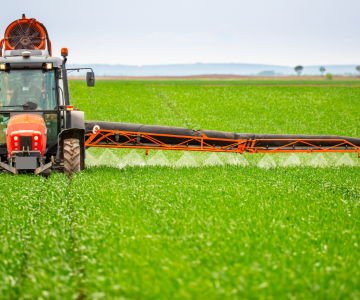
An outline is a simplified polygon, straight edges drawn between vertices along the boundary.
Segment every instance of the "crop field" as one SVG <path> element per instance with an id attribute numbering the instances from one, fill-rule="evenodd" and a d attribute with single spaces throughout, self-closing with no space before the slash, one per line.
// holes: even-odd
<path id="1" fill-rule="evenodd" d="M 245 155 L 150 151 L 147 157 L 144 150 L 106 150 L 96 148 L 87 150 L 87 169 L 70 179 L 61 174 L 52 174 L 49 178 L 0 174 L 0 299 L 360 299 L 360 162 L 356 154 L 300 155 Z M 72 81 L 70 87 L 73 106 L 85 110 L 85 119 L 144 124 L 175 126 L 236 132 L 312 134 L 335 134 L 360 138 L 360 87 L 350 83 L 346 86 L 297 86 L 284 86 L 282 82 L 274 82 L 271 86 L 187 84 L 150 84 L 146 82 L 98 81 L 95 88 L 88 88 L 84 82 Z"/>
<path id="2" fill-rule="evenodd" d="M 292 76 L 280 78 L 244 78 L 240 79 L 232 78 L 218 78 L 213 78 L 194 78 L 190 79 L 184 78 L 183 79 L 147 77 L 148 78 L 129 79 L 129 77 L 102 77 L 97 79 L 102 81 L 113 82 L 116 80 L 121 84 L 128 84 L 132 85 L 137 84 L 150 86 L 179 85 L 186 85 L 225 86 L 274 86 L 272 85 L 281 86 L 348 86 L 360 86 L 360 77 L 336 77 L 332 80 L 327 80 L 323 77 L 317 76 L 310 77 L 302 76 Z M 80 80 L 84 81 L 85 77 L 70 77 L 76 81 Z"/>

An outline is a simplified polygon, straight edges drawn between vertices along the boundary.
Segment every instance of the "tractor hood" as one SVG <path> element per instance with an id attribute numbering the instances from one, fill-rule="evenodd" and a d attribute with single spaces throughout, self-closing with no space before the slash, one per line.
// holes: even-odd
<path id="1" fill-rule="evenodd" d="M 9 134 L 9 131 L 13 131 L 24 130 L 24 126 L 26 126 L 28 130 L 29 129 L 31 128 L 31 130 L 41 131 L 45 128 L 46 129 L 44 120 L 42 116 L 41 115 L 31 114 L 19 114 L 11 117 L 8 124 L 7 130 L 7 134 Z"/>
<path id="2" fill-rule="evenodd" d="M 9 121 L 6 133 L 7 149 L 10 156 L 11 156 L 12 151 L 21 151 L 25 150 L 34 151 L 40 151 L 42 157 L 46 147 L 46 135 L 47 131 L 43 117 L 39 115 L 33 114 L 19 114 L 11 117 Z"/>

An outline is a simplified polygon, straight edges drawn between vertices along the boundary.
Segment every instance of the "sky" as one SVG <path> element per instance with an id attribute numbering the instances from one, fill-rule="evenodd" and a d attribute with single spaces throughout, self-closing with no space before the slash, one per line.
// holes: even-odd
<path id="1" fill-rule="evenodd" d="M 66 46 L 69 50 L 68 62 L 72 64 L 95 64 L 152 65 L 196 63 L 252 63 L 289 66 L 302 65 L 325 65 L 360 64 L 360 16 L 360 0 L 221 0 L 216 1 L 210 0 L 132 0 L 124 1 L 106 0 L 96 1 L 70 0 L 38 2 L 18 0 L 8 2 L 0 20 L 0 27 L 4 31 L 11 22 L 20 18 L 24 12 L 28 18 L 35 18 L 46 25 L 52 43 L 54 56 L 60 56 L 60 49 Z"/>

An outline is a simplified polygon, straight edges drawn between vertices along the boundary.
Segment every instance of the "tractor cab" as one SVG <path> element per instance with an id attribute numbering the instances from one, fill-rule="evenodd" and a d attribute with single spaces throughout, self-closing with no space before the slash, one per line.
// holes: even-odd
<path id="1" fill-rule="evenodd" d="M 66 128 L 66 113 L 59 108 L 65 107 L 64 84 L 64 79 L 62 75 L 62 59 L 49 57 L 47 51 L 33 50 L 9 50 L 4 52 L 4 56 L 0 61 L 6 64 L 0 64 L 0 154 L 4 160 L 9 159 L 16 161 L 16 157 L 22 156 L 33 157 L 27 160 L 32 162 L 23 166 L 19 165 L 19 159 L 16 165 L 18 170 L 26 170 L 38 167 L 46 162 L 45 150 L 56 141 L 59 133 Z"/>
<path id="2" fill-rule="evenodd" d="M 61 71 L 57 68 L 53 68 L 53 64 L 48 64 L 48 69 L 23 69 L 12 68 L 6 72 L 0 72 L 0 148 L 6 142 L 5 138 L 7 125 L 11 117 L 20 114 L 33 114 L 41 116 L 43 118 L 47 133 L 47 144 L 53 143 L 56 139 L 61 127 L 60 120 L 59 107 L 65 104 L 63 93 L 63 81 L 61 78 Z M 12 64 L 14 68 L 17 65 Z"/>
<path id="3" fill-rule="evenodd" d="M 66 64 L 68 52 L 64 47 L 61 52 L 62 58 L 53 57 L 51 51 L 51 44 L 45 26 L 34 19 L 26 19 L 23 14 L 23 18 L 16 21 L 9 25 L 5 32 L 5 38 L 0 43 L 0 171 L 15 173 L 32 172 L 37 174 L 54 169 L 65 172 L 68 168 L 64 162 L 64 141 L 73 139 L 78 141 L 79 147 L 79 166 L 75 171 L 83 168 L 85 152 L 84 143 L 84 113 L 71 107 L 68 88 Z M 94 86 L 94 75 L 90 71 L 87 77 L 88 85 Z M 2 53 L 3 45 L 5 49 Z"/>

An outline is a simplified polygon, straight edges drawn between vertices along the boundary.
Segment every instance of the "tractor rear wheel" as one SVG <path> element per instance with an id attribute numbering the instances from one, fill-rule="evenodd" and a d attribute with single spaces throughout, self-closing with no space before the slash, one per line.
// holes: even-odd
<path id="1" fill-rule="evenodd" d="M 80 156 L 81 154 L 80 147 L 80 143 L 78 139 L 75 139 L 71 138 L 69 139 L 65 139 L 64 142 L 64 147 L 63 151 L 64 155 L 64 173 L 70 176 L 71 175 L 75 173 L 80 171 L 80 164 L 81 160 Z"/>

